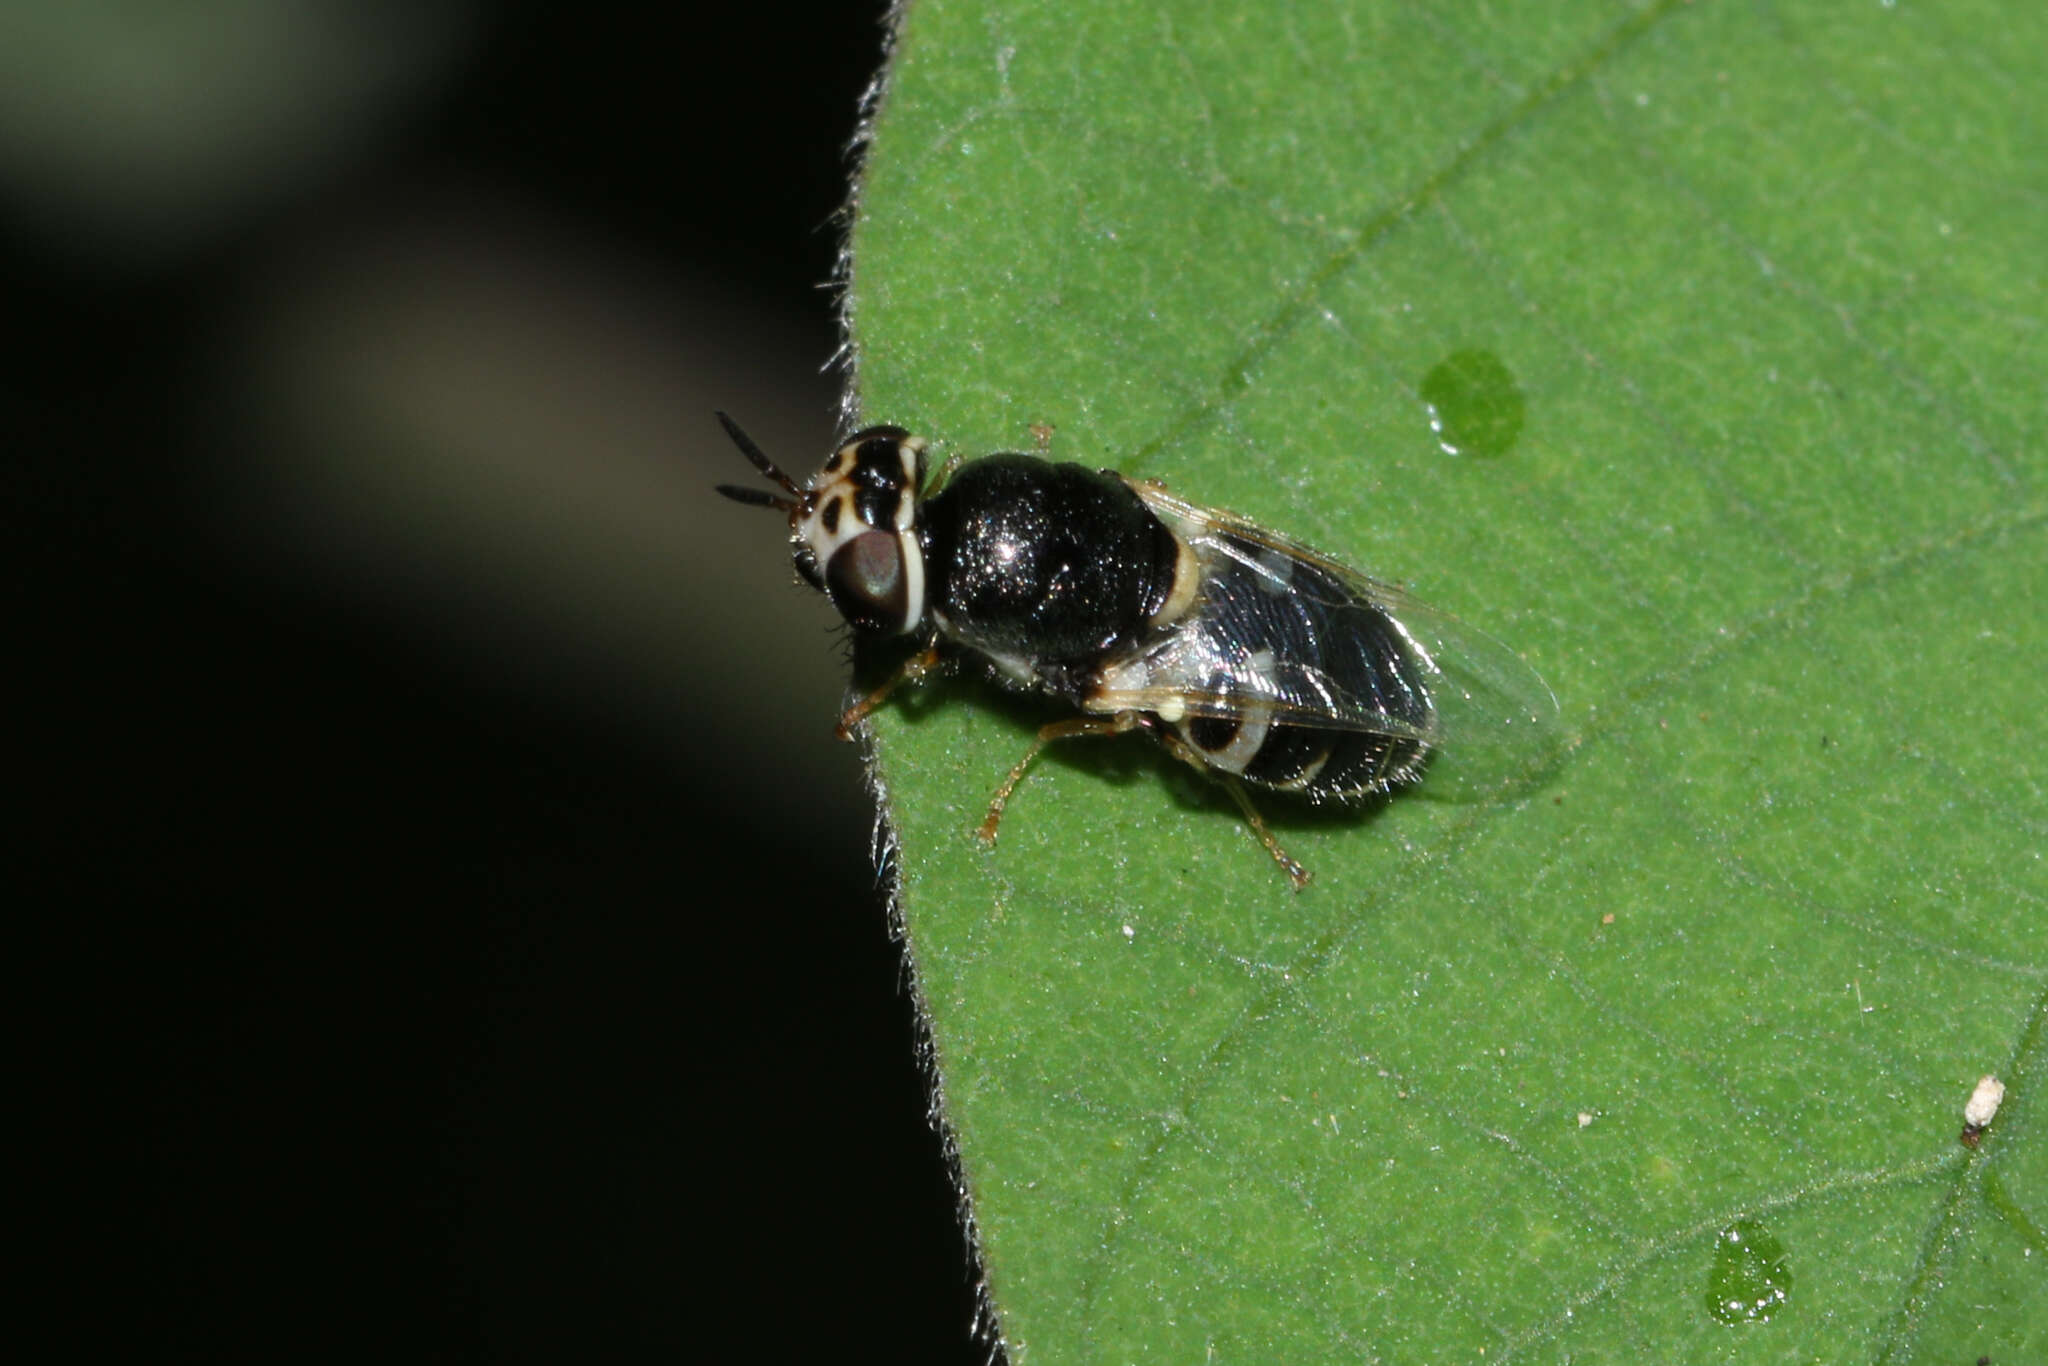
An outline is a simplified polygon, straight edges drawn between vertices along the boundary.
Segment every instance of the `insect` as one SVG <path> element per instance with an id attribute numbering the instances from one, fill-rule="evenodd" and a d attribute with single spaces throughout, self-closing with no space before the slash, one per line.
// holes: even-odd
<path id="1" fill-rule="evenodd" d="M 1307 547 L 1245 519 L 1173 497 L 1157 482 L 1015 452 L 950 462 L 928 478 L 926 441 L 893 425 L 854 432 L 804 485 L 782 472 L 727 415 L 716 416 L 741 452 L 780 492 L 721 484 L 725 497 L 786 513 L 795 568 L 860 634 L 910 638 L 919 647 L 883 685 L 846 710 L 838 728 L 843 739 L 897 687 L 963 658 L 978 659 L 1001 685 L 1050 695 L 1079 714 L 1044 726 L 996 791 L 977 836 L 992 845 L 1005 807 L 1038 752 L 1055 740 L 1145 731 L 1173 756 L 1222 783 L 1269 854 L 1299 890 L 1311 875 L 1281 847 L 1245 790 L 1248 785 L 1318 802 L 1359 800 L 1414 780 L 1447 742 L 1456 754 L 1506 748 L 1523 757 L 1547 735 L 1557 704 L 1535 671 L 1497 642 Z"/>

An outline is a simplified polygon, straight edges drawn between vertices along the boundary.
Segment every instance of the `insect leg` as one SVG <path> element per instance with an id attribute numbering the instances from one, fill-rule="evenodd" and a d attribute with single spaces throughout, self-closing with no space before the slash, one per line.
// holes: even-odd
<path id="1" fill-rule="evenodd" d="M 1215 771 L 1196 751 L 1171 732 L 1161 731 L 1158 737 L 1169 752 L 1220 782 L 1232 796 L 1245 820 L 1266 850 L 1289 878 L 1296 892 L 1304 890 L 1313 876 L 1282 848 L 1240 782 L 1232 775 Z"/>
<path id="2" fill-rule="evenodd" d="M 938 493 L 966 459 L 962 454 L 955 452 L 947 457 L 935 473 L 928 478 L 920 496 L 928 498 Z"/>
<path id="3" fill-rule="evenodd" d="M 935 642 L 906 661 L 880 686 L 849 708 L 841 715 L 836 728 L 837 737 L 843 741 L 851 741 L 855 727 L 884 702 L 897 687 L 906 682 L 915 683 L 921 681 L 940 661 L 940 648 Z"/>
<path id="4" fill-rule="evenodd" d="M 1267 851 L 1290 879 L 1295 891 L 1299 892 L 1309 884 L 1313 875 L 1282 849 L 1241 783 L 1233 777 L 1224 776 L 1223 783 L 1238 805 L 1243 816 Z"/>
<path id="5" fill-rule="evenodd" d="M 1084 716 L 1049 724 L 1041 728 L 1031 745 L 1012 769 L 993 797 L 985 820 L 976 831 L 977 838 L 987 845 L 994 845 L 998 825 L 1007 802 L 1037 755 L 1046 745 L 1060 739 L 1094 736 L 1106 737 L 1125 733 L 1143 724 L 1139 712 L 1121 711 L 1109 716 Z"/>

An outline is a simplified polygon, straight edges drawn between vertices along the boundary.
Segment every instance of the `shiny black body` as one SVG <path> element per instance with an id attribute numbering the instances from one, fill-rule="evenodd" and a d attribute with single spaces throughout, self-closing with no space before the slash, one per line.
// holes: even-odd
<path id="1" fill-rule="evenodd" d="M 1014 453 L 948 464 L 930 478 L 927 441 L 898 426 L 870 426 L 847 437 L 807 482 L 794 480 L 724 414 L 717 415 L 742 455 L 774 488 L 719 485 L 721 495 L 786 516 L 794 567 L 862 637 L 908 641 L 915 647 L 888 679 L 842 712 L 837 733 L 848 739 L 900 684 L 919 682 L 961 656 L 985 664 L 1005 686 L 1050 694 L 1073 712 L 1046 724 L 995 792 L 976 836 L 992 845 L 1003 810 L 1037 752 L 1056 740 L 1146 731 L 1172 755 L 1222 782 L 1267 851 L 1299 890 L 1310 875 L 1282 849 L 1245 792 L 1247 783 L 1317 801 L 1360 799 L 1415 779 L 1448 730 L 1475 760 L 1468 774 L 1505 759 L 1526 764 L 1553 733 L 1557 702 L 1528 665 L 1487 636 L 1262 525 L 1173 495 L 1160 482 Z"/>
<path id="2" fill-rule="evenodd" d="M 1011 686 L 1039 688 L 1087 712 L 1141 712 L 1148 730 L 1176 732 L 1203 766 L 1315 801 L 1361 796 L 1413 775 L 1428 748 L 1420 738 L 1337 726 L 1283 703 L 1276 691 L 1313 702 L 1318 685 L 1425 735 L 1434 724 L 1427 665 L 1386 610 L 1356 593 L 1338 574 L 1219 526 L 1175 531 L 1123 476 L 1020 454 L 1000 454 L 969 463 L 920 504 L 918 524 L 932 622 L 942 638 L 982 654 Z M 1132 658 L 1157 660 L 1146 699 L 1120 697 L 1105 675 Z M 1199 590 L 1178 615 L 1162 621 L 1178 572 L 1199 572 Z M 1204 697 L 1228 702 L 1203 714 L 1185 714 L 1174 704 Z"/>
<path id="3" fill-rule="evenodd" d="M 1103 657 L 1137 648 L 1172 589 L 1180 543 L 1121 477 L 1073 463 L 1054 463 L 1024 454 L 1001 454 L 968 463 L 920 505 L 918 536 L 924 552 L 930 610 L 941 634 L 988 657 L 1009 682 L 1034 684 L 1078 707 L 1085 701 Z"/>
<path id="4" fill-rule="evenodd" d="M 1178 498 L 1157 481 L 1014 453 L 948 464 L 930 478 L 927 441 L 898 426 L 871 426 L 849 435 L 806 483 L 790 477 L 725 414 L 717 415 L 741 454 L 774 488 L 719 485 L 722 496 L 786 516 L 794 567 L 860 636 L 912 642 L 914 649 L 887 680 L 845 709 L 836 728 L 848 740 L 900 684 L 919 682 L 962 656 L 984 663 L 1005 686 L 1051 694 L 1073 713 L 1047 723 L 995 792 L 976 836 L 992 845 L 1007 801 L 1044 745 L 1069 738 L 1147 732 L 1171 754 L 1221 781 L 1268 852 L 1299 890 L 1310 875 L 1282 849 L 1244 789 L 1249 784 L 1318 801 L 1362 799 L 1414 779 L 1449 732 L 1468 780 L 1510 761 L 1527 768 L 1553 737 L 1558 704 L 1532 668 L 1497 642 L 1301 543 L 1239 516 Z"/>

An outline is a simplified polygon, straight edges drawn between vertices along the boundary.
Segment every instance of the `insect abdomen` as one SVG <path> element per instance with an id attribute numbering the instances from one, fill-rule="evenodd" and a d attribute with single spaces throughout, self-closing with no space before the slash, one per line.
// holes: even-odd
<path id="1" fill-rule="evenodd" d="M 1217 560 L 1196 615 L 1181 628 L 1194 637 L 1183 642 L 1184 658 L 1210 657 L 1218 664 L 1194 689 L 1199 695 L 1230 699 L 1231 716 L 1189 715 L 1174 726 L 1203 763 L 1253 784 L 1300 795 L 1314 801 L 1357 797 L 1404 781 L 1420 770 L 1434 723 L 1427 661 L 1385 609 L 1354 596 L 1343 582 L 1309 562 L 1261 557 L 1256 547 L 1231 541 L 1234 554 Z M 1365 699 L 1405 735 L 1285 719 L 1284 697 L 1308 701 L 1320 695 Z"/>
<path id="2" fill-rule="evenodd" d="M 1243 776 L 1249 782 L 1302 795 L 1314 801 L 1349 798 L 1383 790 L 1409 776 L 1418 768 L 1427 748 L 1419 741 L 1401 737 L 1306 728 L 1282 723 L 1273 728 Z"/>
<path id="3" fill-rule="evenodd" d="M 1259 786 L 1293 793 L 1315 801 L 1351 798 L 1383 790 L 1415 774 L 1428 748 L 1419 740 L 1353 731 L 1339 731 L 1272 720 L 1271 709 L 1251 703 L 1240 718 L 1186 717 L 1176 728 L 1205 764 Z"/>

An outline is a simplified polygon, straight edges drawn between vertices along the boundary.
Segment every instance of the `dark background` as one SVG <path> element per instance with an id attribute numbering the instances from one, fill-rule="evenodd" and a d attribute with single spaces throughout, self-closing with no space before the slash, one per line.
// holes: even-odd
<path id="1" fill-rule="evenodd" d="M 25 1044 L 62 1097 L 16 1117 L 56 1146 L 27 1184 L 51 1202 L 33 1257 L 76 1343 L 122 1342 L 142 1359 L 653 1359 L 985 1360 L 971 1333 L 971 1276 L 914 1054 L 911 1010 L 875 876 L 856 755 L 829 738 L 843 667 L 827 611 L 794 589 L 774 519 L 712 498 L 709 483 L 748 476 L 707 415 L 726 406 L 801 475 L 822 455 L 837 423 L 832 277 L 858 102 L 883 53 L 880 5 L 697 7 L 686 31 L 635 3 L 271 7 L 222 2 L 103 32 L 43 19 L 45 47 L 0 62 L 17 102 L 0 157 L 0 255 L 12 352 L 0 389 L 9 436 L 18 702 L 17 913 L 53 949 Z"/>

